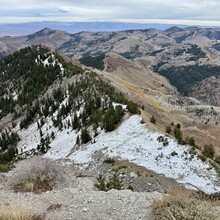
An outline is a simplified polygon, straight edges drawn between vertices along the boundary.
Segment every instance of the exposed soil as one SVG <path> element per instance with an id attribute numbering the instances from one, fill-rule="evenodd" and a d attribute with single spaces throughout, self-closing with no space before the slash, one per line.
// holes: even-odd
<path id="1" fill-rule="evenodd" d="M 1 202 L 17 207 L 25 207 L 35 214 L 34 218 L 39 220 L 48 219 L 54 220 L 65 219 L 71 220 L 78 219 L 104 220 L 105 219 L 151 219 L 151 214 L 152 210 L 151 205 L 153 199 L 160 198 L 163 192 L 172 188 L 179 187 L 179 186 L 174 180 L 166 178 L 161 175 L 156 174 L 142 167 L 126 161 L 119 161 L 117 160 L 111 164 L 101 162 L 97 162 L 96 166 L 90 166 L 85 169 L 79 169 L 75 164 L 64 165 L 64 169 L 66 174 L 64 182 L 57 185 L 50 191 L 48 191 L 37 194 L 30 192 L 18 192 L 16 193 L 8 187 L 7 180 L 9 179 L 12 172 L 4 174 L 0 174 L 0 194 Z M 107 192 L 99 191 L 93 184 L 97 182 L 96 177 L 100 174 L 107 176 L 114 172 L 118 173 L 124 184 L 125 189 L 128 185 L 132 185 L 134 189 L 134 192 L 130 190 L 111 190 Z"/>

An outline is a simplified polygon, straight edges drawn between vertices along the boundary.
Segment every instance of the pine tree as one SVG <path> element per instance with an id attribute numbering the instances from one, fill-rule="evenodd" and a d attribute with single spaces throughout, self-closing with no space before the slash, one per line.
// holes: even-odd
<path id="1" fill-rule="evenodd" d="M 72 121 L 72 126 L 73 130 L 77 129 L 79 125 L 79 120 L 76 114 L 75 113 L 74 118 Z"/>
<path id="2" fill-rule="evenodd" d="M 82 128 L 81 139 L 83 144 L 85 144 L 91 140 L 91 138 L 86 128 L 84 128 L 83 130 Z"/>

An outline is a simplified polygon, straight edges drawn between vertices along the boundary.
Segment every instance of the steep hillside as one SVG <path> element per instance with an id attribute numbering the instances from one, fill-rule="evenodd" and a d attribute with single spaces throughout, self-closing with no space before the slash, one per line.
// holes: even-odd
<path id="1" fill-rule="evenodd" d="M 56 138 L 56 133 L 62 139 L 68 144 L 70 150 L 76 145 L 90 141 L 92 137 L 97 135 L 100 129 L 108 131 L 113 130 L 123 116 L 125 109 L 124 104 L 127 110 L 133 113 L 137 113 L 138 109 L 137 105 L 129 101 L 115 91 L 113 87 L 101 81 L 97 75 L 89 71 L 85 71 L 81 68 L 65 62 L 63 58 L 56 53 L 43 46 L 28 47 L 8 56 L 1 60 L 1 92 L 0 96 L 1 102 L 0 106 L 1 112 L 0 119 L 1 137 L 0 141 L 2 154 L 1 163 L 7 162 L 12 159 L 12 154 L 8 159 L 9 149 L 13 150 L 18 142 L 18 152 L 34 149 L 45 154 L 50 147 L 50 143 Z M 30 131 L 35 136 L 27 135 Z M 59 142 L 55 147 L 61 147 Z"/>
<path id="2" fill-rule="evenodd" d="M 149 69 L 144 67 L 137 62 L 132 61 L 124 58 L 123 57 L 113 53 L 106 54 L 104 61 L 106 74 L 104 76 L 114 83 L 114 86 L 128 95 L 130 94 L 130 98 L 134 100 L 139 100 L 139 104 L 145 107 L 149 107 L 157 109 L 159 112 L 169 108 L 174 108 L 175 104 L 171 107 L 171 99 L 181 100 L 181 97 L 175 88 L 171 86 L 169 82 L 163 77 L 153 72 Z M 176 102 L 176 108 L 180 107 Z"/>
<path id="3" fill-rule="evenodd" d="M 216 150 L 216 154 L 219 154 L 219 142 L 220 140 L 218 135 L 220 119 L 220 107 L 215 107 L 211 108 L 211 106 L 205 105 L 193 98 L 187 97 L 182 97 L 177 91 L 165 78 L 156 73 L 152 72 L 149 67 L 143 67 L 143 59 L 136 59 L 136 61 L 128 60 L 118 55 L 111 53 L 109 53 L 104 60 L 106 70 L 102 71 L 95 70 L 100 76 L 112 82 L 113 85 L 127 97 L 142 106 L 142 116 L 144 120 L 151 128 L 163 131 L 173 123 L 181 123 L 184 138 L 185 137 L 193 137 L 203 150 L 204 145 L 212 144 Z M 156 119 L 156 125 L 150 123 L 150 119 L 153 114 Z"/>
<path id="4" fill-rule="evenodd" d="M 163 31 L 155 29 L 138 30 L 134 30 L 115 32 L 96 32 L 98 33 L 83 32 L 72 35 L 72 39 L 62 45 L 58 50 L 75 58 L 78 58 L 87 55 L 91 55 L 95 56 L 111 51 L 130 59 L 156 54 L 164 49 L 174 46 L 176 46 L 177 49 L 183 45 L 189 46 L 194 44 L 200 47 L 211 47 L 218 42 L 219 38 L 219 29 L 205 29 L 193 27 L 189 28 L 176 28 L 174 27 Z"/>
<path id="5" fill-rule="evenodd" d="M 0 57 L 4 56 L 16 50 L 29 45 L 43 44 L 60 52 L 74 59 L 80 60 L 85 65 L 103 69 L 103 64 L 101 60 L 107 53 L 112 52 L 131 60 L 138 60 L 144 67 L 148 67 L 166 77 L 178 90 L 182 95 L 188 95 L 189 90 L 197 83 L 212 76 L 218 76 L 220 63 L 218 58 L 219 54 L 219 36 L 220 30 L 216 28 L 209 28 L 205 29 L 196 27 L 181 28 L 173 27 L 163 31 L 155 29 L 137 30 L 132 30 L 113 32 L 82 32 L 74 34 L 69 34 L 65 32 L 53 30 L 46 28 L 38 32 L 26 36 L 16 37 L 0 37 Z"/>
<path id="6" fill-rule="evenodd" d="M 114 32 L 104 32 L 94 33 L 84 32 L 73 35 L 70 41 L 63 44 L 58 50 L 59 51 L 75 59 L 83 58 L 91 61 L 93 59 L 97 60 L 100 57 L 109 52 L 113 52 L 128 59 L 137 60 L 145 67 L 151 68 L 154 71 L 166 77 L 178 90 L 182 95 L 188 95 L 189 90 L 197 83 L 211 76 L 218 76 L 220 64 L 218 57 L 219 53 L 217 45 L 219 40 L 219 29 L 203 29 L 194 27 L 182 29 L 173 27 L 164 31 L 154 29 Z M 91 62 L 83 63 L 95 67 Z"/>
<path id="7" fill-rule="evenodd" d="M 16 158 L 25 158 L 29 155 L 41 155 L 77 164 L 82 169 L 96 169 L 106 158 L 111 157 L 129 161 L 164 175 L 168 178 L 173 178 L 178 182 L 193 189 L 201 190 L 207 193 L 216 193 L 219 189 L 219 181 L 218 172 L 219 168 L 218 154 L 211 145 L 218 147 L 218 135 L 214 132 L 207 133 L 208 125 L 218 129 L 220 118 L 220 108 L 211 108 L 211 115 L 207 106 L 194 105 L 199 102 L 189 98 L 184 98 L 169 83 L 166 79 L 144 67 L 139 61 L 135 62 L 113 53 L 106 54 L 104 61 L 104 71 L 84 69 L 67 62 L 63 57 L 44 46 L 32 46 L 21 50 L 2 59 L 0 72 L 1 86 L 1 115 L 0 126 L 1 130 L 0 141 L 1 150 L 0 157 L 1 165 L 5 166 Z M 136 115 L 132 116 L 128 113 L 135 114 L 140 113 L 139 106 L 141 110 L 142 119 Z M 165 130 L 169 135 L 164 135 Z M 185 169 L 185 175 L 181 174 Z M 204 147 L 204 136 L 206 142 Z"/>
<path id="8" fill-rule="evenodd" d="M 197 83 L 211 76 L 216 76 L 219 74 L 220 64 L 218 58 L 218 53 L 209 48 L 205 48 L 194 44 L 189 45 L 173 46 L 166 49 L 155 54 L 152 62 L 151 63 L 153 70 L 159 73 L 169 79 L 172 85 L 174 85 L 183 95 L 188 95 L 188 91 Z"/>
<path id="9" fill-rule="evenodd" d="M 216 106 L 220 106 L 220 77 L 218 76 L 212 76 L 202 81 L 194 86 L 189 92 L 189 96 L 195 97 L 195 98 L 199 100 L 203 103 L 207 105 Z"/>

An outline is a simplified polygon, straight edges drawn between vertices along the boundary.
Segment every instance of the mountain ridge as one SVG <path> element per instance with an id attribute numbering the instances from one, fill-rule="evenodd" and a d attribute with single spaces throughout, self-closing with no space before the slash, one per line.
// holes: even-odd
<path id="1" fill-rule="evenodd" d="M 219 29 L 202 29 L 197 27 L 183 28 L 173 28 L 163 31 L 155 29 L 139 30 L 133 30 L 114 32 L 98 32 L 94 33 L 88 32 L 83 32 L 71 35 L 67 33 L 58 31 L 58 38 L 60 38 L 59 45 L 57 45 L 57 41 L 53 41 L 53 32 L 48 36 L 41 36 L 27 44 L 37 44 L 43 42 L 48 45 L 53 44 L 52 48 L 58 47 L 57 51 L 61 52 L 71 59 L 79 60 L 82 56 L 88 59 L 97 55 L 104 57 L 110 52 L 113 52 L 128 59 L 132 62 L 138 63 L 140 69 L 143 66 L 145 74 L 152 72 L 166 76 L 173 86 L 178 87 L 179 79 L 179 75 L 182 77 L 180 86 L 185 89 L 178 88 L 182 95 L 186 95 L 185 91 L 192 89 L 195 84 L 191 84 L 190 87 L 183 87 L 189 83 L 194 82 L 193 76 L 195 71 L 198 82 L 211 75 L 208 75 L 210 67 L 214 70 L 219 69 L 218 51 L 211 47 L 218 42 L 217 38 Z M 0 39 L 1 45 L 7 44 L 5 48 L 2 52 L 6 54 L 14 50 L 18 47 L 25 47 L 27 38 L 18 37 L 14 38 L 5 37 Z M 169 103 L 179 103 L 178 108 L 186 103 L 195 103 L 200 104 L 201 108 L 207 108 L 203 106 L 202 100 L 198 100 L 188 97 L 177 96 L 177 99 L 171 96 L 167 99 L 165 106 Z M 131 88 L 140 90 L 142 93 L 148 91 L 143 86 L 135 85 L 131 78 L 127 78 L 128 84 L 123 81 L 127 80 L 121 79 L 117 74 L 118 79 L 114 79 L 120 92 L 120 82 L 131 92 Z M 159 108 L 158 101 L 155 102 L 155 98 L 148 98 L 150 104 L 148 110 L 148 118 L 150 113 L 159 116 L 158 120 L 162 120 L 162 125 L 165 126 L 165 120 L 162 119 L 162 114 L 155 111 L 154 104 Z M 190 120 L 186 124 L 191 126 L 193 123 L 200 124 L 202 120 L 209 120 L 218 122 L 217 118 L 215 119 L 205 113 L 208 110 L 204 110 L 204 119 L 197 118 L 194 122 Z M 198 37 L 195 38 L 198 43 L 197 45 L 191 37 L 200 34 L 205 40 L 202 46 L 200 41 L 198 41 Z M 174 70 L 172 75 L 166 75 L 170 73 L 169 68 L 181 70 L 180 73 L 184 73 L 177 75 Z M 111 82 L 113 74 L 108 75 L 108 70 L 106 69 L 106 75 Z M 218 145 L 217 141 L 212 138 L 211 143 L 214 145 Z M 121 68 L 120 72 L 132 70 L 126 69 L 127 61 L 124 70 Z M 193 114 L 190 106 L 187 113 Z M 200 68 L 204 73 L 200 77 Z M 156 94 L 154 88 L 150 94 Z M 136 93 L 132 93 L 135 97 L 140 96 Z M 182 35 L 181 43 L 177 43 L 176 38 L 179 42 Z M 202 143 L 201 135 L 198 141 Z M 188 72 L 187 78 L 183 75 Z M 193 106 L 193 112 L 197 110 Z M 191 134 L 186 130 L 187 135 Z M 122 66 L 122 61 L 118 63 Z M 7 45 L 11 46 L 7 49 Z M 160 98 L 156 95 L 156 99 Z M 163 99 L 160 103 L 164 103 Z M 204 129 L 201 124 L 202 131 Z M 167 39 L 169 39 L 168 43 L 167 45 Z M 189 42 L 191 38 L 192 43 Z M 188 39 L 190 33 L 190 39 Z M 132 71 L 135 71 L 134 67 Z M 214 74 L 210 72 L 212 76 Z M 214 130 L 210 127 L 209 129 Z"/>
<path id="2" fill-rule="evenodd" d="M 38 214 L 37 218 L 67 219 L 80 218 L 93 219 L 115 217 L 126 219 L 135 218 L 143 219 L 150 218 L 155 210 L 149 199 L 154 198 L 161 202 L 160 196 L 170 199 L 167 193 L 183 192 L 188 195 L 187 201 L 194 195 L 204 198 L 219 198 L 220 184 L 220 138 L 219 134 L 220 120 L 220 107 L 210 105 L 211 96 L 202 97 L 198 96 L 207 90 L 210 94 L 218 79 L 218 50 L 212 48 L 218 41 L 218 30 L 203 30 L 193 27 L 181 29 L 175 27 L 164 31 L 154 29 L 144 30 L 131 30 L 119 32 L 84 32 L 72 34 L 47 28 L 30 35 L 14 38 L 7 37 L 0 39 L 0 44 L 3 48 L 0 63 L 0 194 L 6 207 L 10 204 L 17 206 L 21 198 Z M 22 178 L 22 169 L 38 176 L 36 182 Z M 45 179 L 51 171 L 63 177 L 61 182 Z M 135 200 L 139 201 L 134 208 L 130 207 Z M 44 191 L 36 196 L 32 193 L 36 191 Z M 12 169 L 11 173 L 3 174 L 1 172 Z M 183 93 L 187 91 L 192 92 L 191 97 Z M 39 172 L 43 167 L 43 175 L 39 178 Z M 210 207 L 211 213 L 206 215 L 216 217 Z M 129 217 L 125 206 L 129 206 Z M 109 191 L 103 193 L 97 190 Z M 38 45 L 39 42 L 47 45 Z M 200 39 L 205 40 L 201 44 Z"/>
<path id="3" fill-rule="evenodd" d="M 54 21 L 50 22 L 42 21 L 44 22 L 38 22 L 16 23 L 0 23 L 0 36 L 13 36 L 30 34 L 34 32 L 36 32 L 46 27 L 49 27 L 50 29 L 63 30 L 71 33 L 75 33 L 83 31 L 89 31 L 93 32 L 102 31 L 118 31 L 132 29 L 142 29 L 151 28 L 166 29 L 175 25 L 171 24 L 141 23 L 118 22 L 113 22 L 115 21 L 109 22 L 105 21 L 89 22 L 58 22 L 60 21 L 52 22 Z M 190 25 L 186 25 L 182 24 L 184 25 L 177 25 L 180 27 L 186 27 Z"/>
<path id="4" fill-rule="evenodd" d="M 93 165 L 102 163 L 106 158 L 116 158 L 131 161 L 155 172 L 164 174 L 167 179 L 172 177 L 178 182 L 188 188 L 195 190 L 201 190 L 208 194 L 216 193 L 219 189 L 217 170 L 219 166 L 213 159 L 217 158 L 218 154 L 216 149 L 216 156 L 207 154 L 207 157 L 203 155 L 203 146 L 197 137 L 205 132 L 200 128 L 199 135 L 194 137 L 185 135 L 187 130 L 192 135 L 192 129 L 203 124 L 204 118 L 209 118 L 208 126 L 220 119 L 220 108 L 211 108 L 212 114 L 203 106 L 196 105 L 191 99 L 182 97 L 176 90 L 164 77 L 150 71 L 134 61 L 125 58 L 117 54 L 109 53 L 104 60 L 105 70 L 91 69 L 87 67 L 83 68 L 74 66 L 71 62 L 67 63 L 62 56 L 44 46 L 39 45 L 25 48 L 8 56 L 1 60 L 1 96 L 0 143 L 1 147 L 0 162 L 4 164 L 11 162 L 16 158 L 21 159 L 35 155 L 39 155 L 57 160 L 73 162 L 83 169 L 89 168 L 94 169 Z M 172 126 L 167 135 L 164 130 L 164 126 Z M 193 122 L 189 120 L 194 120 L 195 124 L 186 127 L 185 123 Z M 214 139 L 207 136 L 207 142 Z M 111 64 L 114 68 L 109 72 Z M 175 124 L 169 120 L 175 120 Z M 181 170 L 185 170 L 184 175 Z"/>

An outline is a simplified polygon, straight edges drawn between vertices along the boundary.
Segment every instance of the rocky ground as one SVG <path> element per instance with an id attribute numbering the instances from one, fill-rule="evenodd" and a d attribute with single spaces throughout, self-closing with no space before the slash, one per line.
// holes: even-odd
<path id="1" fill-rule="evenodd" d="M 88 178 L 78 178 L 74 185 L 66 187 L 62 189 L 55 189 L 47 193 L 36 195 L 31 194 L 33 193 L 19 193 L 15 194 L 6 190 L 1 191 L 1 198 L 8 203 L 18 206 L 22 204 L 26 207 L 30 207 L 33 212 L 39 214 L 45 214 L 47 219 L 55 220 L 62 219 L 92 219 L 96 220 L 101 219 L 147 219 L 151 214 L 151 205 L 152 199 L 157 197 L 160 195 L 156 192 L 150 193 L 135 193 L 129 190 L 125 190 L 121 191 L 113 190 L 106 192 L 95 191 L 93 188 L 93 182 Z M 54 209 L 48 207 L 55 207 Z"/>
<path id="2" fill-rule="evenodd" d="M 57 220 L 63 219 L 74 220 L 85 219 L 96 220 L 113 219 L 111 220 L 122 219 L 152 219 L 152 209 L 151 205 L 154 199 L 161 198 L 162 192 L 179 185 L 172 180 L 156 174 L 143 168 L 127 162 L 128 161 L 117 161 L 113 164 L 109 164 L 105 163 L 99 164 L 94 168 L 94 166 L 87 167 L 85 171 L 72 164 L 64 165 L 65 179 L 63 182 L 58 184 L 52 191 L 48 191 L 40 194 L 36 194 L 28 192 L 22 193 L 14 193 L 7 183 L 14 171 L 4 174 L 0 174 L 0 199 L 3 204 L 8 204 L 16 207 L 30 209 L 32 213 L 40 215 L 45 219 Z M 113 189 L 107 192 L 99 191 L 94 185 L 97 181 L 98 172 L 106 176 L 115 171 L 118 173 L 124 184 L 124 189 L 128 185 L 132 185 L 134 189 L 134 192 L 128 189 L 122 190 L 117 190 Z"/>

